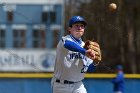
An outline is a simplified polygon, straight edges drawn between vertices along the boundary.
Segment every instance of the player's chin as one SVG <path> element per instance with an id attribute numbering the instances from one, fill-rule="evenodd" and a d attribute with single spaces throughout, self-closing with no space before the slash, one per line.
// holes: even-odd
<path id="1" fill-rule="evenodd" d="M 77 39 L 78 38 L 81 38 L 83 35 L 83 33 L 80 33 L 76 34 Z"/>
<path id="2" fill-rule="evenodd" d="M 77 34 L 79 34 L 83 35 L 85 33 L 82 31 L 77 31 Z"/>

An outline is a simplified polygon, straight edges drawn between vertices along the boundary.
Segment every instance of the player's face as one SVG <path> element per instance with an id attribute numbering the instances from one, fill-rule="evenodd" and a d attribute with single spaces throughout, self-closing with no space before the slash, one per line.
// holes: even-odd
<path id="1" fill-rule="evenodd" d="M 73 24 L 71 28 L 70 26 L 69 32 L 70 30 L 70 35 L 71 33 L 74 37 L 80 39 L 78 38 L 82 38 L 80 37 L 84 34 L 85 26 L 84 25 L 80 23 L 75 23 L 77 24 Z"/>

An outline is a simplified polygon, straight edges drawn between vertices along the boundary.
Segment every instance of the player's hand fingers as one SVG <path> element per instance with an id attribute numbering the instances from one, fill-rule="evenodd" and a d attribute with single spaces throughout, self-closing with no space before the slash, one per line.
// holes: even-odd
<path id="1" fill-rule="evenodd" d="M 86 55 L 89 57 L 95 57 L 95 51 L 91 49 L 89 49 L 86 51 Z"/>
<path id="2" fill-rule="evenodd" d="M 88 47 L 89 49 L 93 49 L 95 51 L 100 52 L 100 48 L 98 47 L 92 46 L 94 45 L 89 45 Z"/>

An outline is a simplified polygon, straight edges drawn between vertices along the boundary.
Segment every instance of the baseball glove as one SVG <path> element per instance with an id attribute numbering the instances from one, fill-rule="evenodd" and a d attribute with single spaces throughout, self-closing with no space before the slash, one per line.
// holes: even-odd
<path id="1" fill-rule="evenodd" d="M 94 54 L 95 54 L 94 57 L 88 56 L 88 57 L 92 59 L 95 64 L 99 64 L 99 63 L 101 60 L 101 52 L 99 44 L 96 42 L 92 42 L 94 41 L 87 40 L 85 43 L 84 48 L 88 50 L 89 49 L 93 50 Z"/>

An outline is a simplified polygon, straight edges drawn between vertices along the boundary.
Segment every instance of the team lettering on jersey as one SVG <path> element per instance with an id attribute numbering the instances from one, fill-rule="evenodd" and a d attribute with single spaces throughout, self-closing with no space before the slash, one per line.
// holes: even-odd
<path id="1" fill-rule="evenodd" d="M 80 53 L 78 52 L 74 52 L 69 54 L 70 59 L 85 59 L 83 60 L 87 61 L 86 57 Z"/>
<path id="2" fill-rule="evenodd" d="M 81 73 L 86 73 L 87 70 L 89 65 L 87 58 L 85 56 L 78 52 L 71 52 L 70 54 L 69 52 L 69 57 L 71 60 L 76 59 L 83 59 L 81 60 L 86 61 L 84 65 L 83 63 L 83 66 L 81 70 Z"/>

